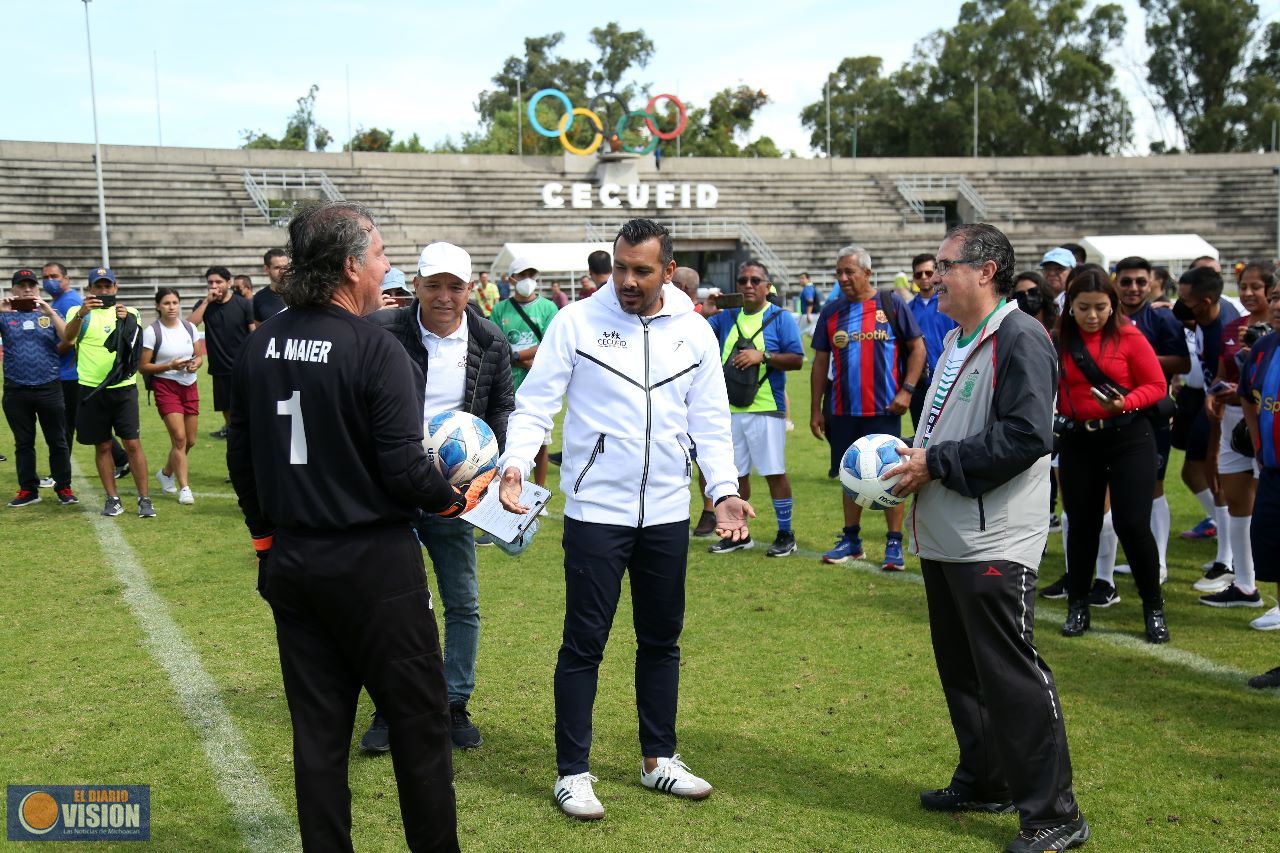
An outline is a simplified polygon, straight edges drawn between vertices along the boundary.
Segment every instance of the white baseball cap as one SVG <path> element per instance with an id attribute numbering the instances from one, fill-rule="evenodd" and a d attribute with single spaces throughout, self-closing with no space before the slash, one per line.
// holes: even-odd
<path id="1" fill-rule="evenodd" d="M 531 270 L 537 271 L 537 266 L 530 258 L 524 257 L 515 257 L 509 265 L 508 275 L 515 275 L 526 270 Z"/>
<path id="2" fill-rule="evenodd" d="M 418 263 L 418 275 L 424 278 L 440 273 L 447 273 L 456 277 L 464 283 L 470 283 L 472 268 L 471 259 L 468 253 L 458 246 L 445 242 L 436 242 L 426 246 L 422 251 Z"/>

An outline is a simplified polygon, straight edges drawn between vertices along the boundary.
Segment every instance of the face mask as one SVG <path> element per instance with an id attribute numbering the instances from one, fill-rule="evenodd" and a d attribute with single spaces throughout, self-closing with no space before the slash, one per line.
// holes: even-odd
<path id="1" fill-rule="evenodd" d="M 1022 311 L 1028 314 L 1033 315 L 1038 314 L 1043 305 L 1042 296 L 1038 290 L 1029 290 L 1015 294 L 1015 300 Z"/>
<path id="2" fill-rule="evenodd" d="M 529 297 L 536 291 L 537 287 L 536 279 L 532 278 L 526 278 L 516 282 L 515 287 L 516 293 L 522 297 Z"/>
<path id="3" fill-rule="evenodd" d="M 43 284 L 44 290 L 52 297 L 58 296 L 61 292 L 61 281 L 50 279 L 44 279 Z"/>
<path id="4" fill-rule="evenodd" d="M 1190 307 L 1180 300 L 1178 300 L 1173 303 L 1172 312 L 1177 319 L 1185 325 L 1195 325 L 1195 317 L 1194 313 Z"/>

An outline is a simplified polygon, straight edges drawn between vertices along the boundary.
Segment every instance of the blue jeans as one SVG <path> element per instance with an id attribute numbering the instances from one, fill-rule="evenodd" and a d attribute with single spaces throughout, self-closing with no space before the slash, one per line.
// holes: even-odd
<path id="1" fill-rule="evenodd" d="M 419 517 L 418 534 L 427 551 L 434 569 L 444 607 L 444 672 L 450 704 L 463 704 L 468 701 L 474 689 L 480 623 L 476 550 L 474 542 L 474 527 L 467 522 L 424 513 Z"/>

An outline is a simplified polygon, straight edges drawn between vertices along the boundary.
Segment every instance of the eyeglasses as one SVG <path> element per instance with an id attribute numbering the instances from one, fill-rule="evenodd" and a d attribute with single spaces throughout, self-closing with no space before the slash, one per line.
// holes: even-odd
<path id="1" fill-rule="evenodd" d="M 934 277 L 935 272 L 931 269 L 921 270 L 913 271 L 913 278 L 918 279 Z"/>
<path id="2" fill-rule="evenodd" d="M 766 279 L 756 276 L 741 276 L 736 279 L 737 285 L 744 286 L 749 283 L 752 285 L 761 285 L 767 283 Z"/>
<path id="3" fill-rule="evenodd" d="M 1143 288 L 1148 287 L 1149 279 L 1145 277 L 1122 277 L 1117 280 L 1120 287 L 1126 287 L 1135 285 Z"/>
<path id="4" fill-rule="evenodd" d="M 936 276 L 940 278 L 946 276 L 953 267 L 958 266 L 962 266 L 981 267 L 987 262 L 983 261 L 972 261 L 960 259 L 954 260 L 940 259 L 935 260 L 936 272 Z"/>

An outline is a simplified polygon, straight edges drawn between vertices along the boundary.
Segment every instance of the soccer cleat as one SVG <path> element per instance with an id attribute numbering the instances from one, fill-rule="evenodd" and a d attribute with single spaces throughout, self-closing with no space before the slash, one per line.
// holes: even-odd
<path id="1" fill-rule="evenodd" d="M 121 479 L 130 473 L 131 470 L 130 463 L 126 462 L 124 464 L 115 467 L 113 475 L 116 480 Z"/>
<path id="2" fill-rule="evenodd" d="M 920 793 L 921 806 L 929 811 L 960 812 L 968 811 L 1001 814 L 1015 813 L 1016 809 L 1012 802 L 1004 798 L 996 800 L 985 799 L 958 789 L 953 784 L 941 789 L 928 790 Z"/>
<path id="3" fill-rule="evenodd" d="M 1256 630 L 1265 631 L 1280 630 L 1280 605 L 1277 605 L 1260 616 L 1250 622 L 1250 626 Z"/>
<path id="4" fill-rule="evenodd" d="M 1167 625 L 1163 608 L 1148 608 L 1144 606 L 1144 619 L 1146 627 L 1146 634 L 1148 642 L 1155 644 L 1162 644 L 1170 641 L 1170 635 Z"/>
<path id="5" fill-rule="evenodd" d="M 189 486 L 184 486 L 179 490 L 178 497 L 178 503 L 185 505 L 192 505 L 195 503 L 193 494 Z"/>
<path id="6" fill-rule="evenodd" d="M 61 505 L 74 505 L 80 502 L 70 487 L 56 490 L 57 499 Z"/>
<path id="7" fill-rule="evenodd" d="M 1251 688 L 1258 689 L 1267 689 L 1280 688 L 1280 667 L 1276 667 L 1263 674 L 1250 678 L 1248 684 Z"/>
<path id="8" fill-rule="evenodd" d="M 1056 581 L 1043 589 L 1039 593 L 1040 597 L 1048 599 L 1063 599 L 1067 597 L 1067 577 L 1064 575 Z"/>
<path id="9" fill-rule="evenodd" d="M 172 494 L 178 491 L 174 475 L 166 475 L 161 469 L 156 471 L 155 477 L 165 493 Z"/>
<path id="10" fill-rule="evenodd" d="M 754 547 L 754 543 L 749 536 L 744 539 L 736 541 L 728 537 L 723 538 L 718 542 L 708 548 L 709 553 L 718 554 L 724 554 L 734 552 L 740 550 L 746 550 Z"/>
<path id="11" fill-rule="evenodd" d="M 104 507 L 101 514 L 108 517 L 117 516 L 123 513 L 123 507 L 120 498 L 116 496 L 108 496 L 105 500 Z"/>
<path id="12" fill-rule="evenodd" d="M 774 541 L 766 552 L 766 557 L 782 557 L 790 555 L 796 552 L 797 548 L 796 540 L 792 531 L 785 531 L 779 530 Z"/>
<path id="13" fill-rule="evenodd" d="M 388 752 L 390 749 L 388 724 L 382 714 L 375 710 L 369 727 L 361 739 L 359 747 L 361 751 L 370 754 L 378 754 Z"/>
<path id="14" fill-rule="evenodd" d="M 558 467 L 562 466 L 562 451 L 560 452 L 548 452 L 548 461 Z"/>
<path id="15" fill-rule="evenodd" d="M 137 509 L 139 518 L 155 518 L 156 513 L 150 498 L 146 496 L 139 496 L 137 499 Z"/>
<path id="16" fill-rule="evenodd" d="M 47 489 L 54 488 L 55 482 L 51 476 L 47 476 L 40 479 L 39 484 L 39 488 Z"/>
<path id="17" fill-rule="evenodd" d="M 1232 585 L 1235 579 L 1234 572 L 1224 564 L 1215 562 L 1211 564 L 1202 578 L 1193 584 L 1193 588 L 1198 591 L 1209 593 L 1219 592 L 1226 589 Z"/>
<path id="18" fill-rule="evenodd" d="M 684 798 L 698 800 L 708 797 L 713 791 L 712 786 L 705 780 L 694 775 L 677 754 L 669 758 L 659 757 L 653 771 L 644 773 L 642 765 L 641 783 L 646 787 L 661 792 Z"/>
<path id="19" fill-rule="evenodd" d="M 553 796 L 560 810 L 568 816 L 581 820 L 599 820 L 604 818 L 604 808 L 595 795 L 592 783 L 599 780 L 588 772 L 558 778 L 553 789 Z"/>
<path id="20" fill-rule="evenodd" d="M 1251 594 L 1243 592 L 1240 588 L 1233 583 L 1225 589 L 1214 594 L 1201 596 L 1199 600 L 1201 604 L 1219 608 L 1238 607 L 1244 607 L 1259 608 L 1264 606 L 1260 592 L 1256 590 Z"/>
<path id="21" fill-rule="evenodd" d="M 882 566 L 882 571 L 903 571 L 905 567 L 905 562 L 903 554 L 903 544 L 901 538 L 890 538 L 886 540 L 885 554 Z"/>
<path id="22" fill-rule="evenodd" d="M 475 749 L 483 744 L 483 740 L 477 728 L 471 721 L 465 703 L 450 704 L 451 728 L 451 736 L 454 747 L 461 749 Z"/>
<path id="23" fill-rule="evenodd" d="M 851 540 L 847 536 L 842 534 L 836 541 L 835 546 L 829 551 L 822 555 L 821 559 L 824 563 L 833 564 L 841 564 L 853 560 L 861 559 L 865 557 L 860 538 Z"/>
<path id="24" fill-rule="evenodd" d="M 716 520 L 714 511 L 708 510 L 703 510 L 700 516 L 697 524 L 693 531 L 693 536 L 699 538 L 707 538 L 714 534 Z"/>
<path id="25" fill-rule="evenodd" d="M 1091 621 L 1088 600 L 1069 604 L 1068 614 L 1061 630 L 1063 637 L 1079 637 L 1089 629 Z"/>
<path id="26" fill-rule="evenodd" d="M 41 499 L 37 491 L 25 489 L 19 489 L 14 498 L 8 502 L 7 507 L 14 508 L 28 506 L 40 503 Z"/>
<path id="27" fill-rule="evenodd" d="M 1081 815 L 1077 814 L 1074 820 L 1062 825 L 1034 830 L 1023 829 L 1005 848 L 1006 853 L 1052 853 L 1056 851 L 1063 851 L 1083 845 L 1089 840 L 1091 833 L 1090 827 Z"/>
<path id="28" fill-rule="evenodd" d="M 1122 600 L 1115 586 L 1099 578 L 1094 581 L 1088 597 L 1088 602 L 1091 607 L 1106 608 Z"/>
<path id="29" fill-rule="evenodd" d="M 1206 517 L 1194 527 L 1180 533 L 1180 537 L 1184 539 L 1199 540 L 1204 539 L 1215 538 L 1217 534 L 1216 524 L 1212 518 Z"/>

